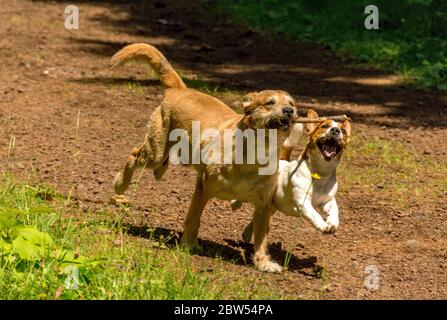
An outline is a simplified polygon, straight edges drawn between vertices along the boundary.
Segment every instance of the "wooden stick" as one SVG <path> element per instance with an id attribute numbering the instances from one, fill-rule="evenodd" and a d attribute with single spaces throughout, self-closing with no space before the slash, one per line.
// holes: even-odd
<path id="1" fill-rule="evenodd" d="M 318 117 L 318 118 L 298 117 L 297 117 L 293 119 L 292 120 L 293 123 L 316 123 L 323 122 L 327 120 L 332 120 L 338 122 L 343 122 L 349 119 L 351 119 L 345 115 L 338 115 L 338 116 Z"/>

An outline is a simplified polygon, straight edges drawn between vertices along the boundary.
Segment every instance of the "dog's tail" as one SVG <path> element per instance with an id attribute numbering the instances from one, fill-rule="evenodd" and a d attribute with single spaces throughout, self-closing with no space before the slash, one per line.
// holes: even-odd
<path id="1" fill-rule="evenodd" d="M 114 68 L 123 65 L 131 60 L 136 60 L 144 62 L 150 65 L 153 70 L 160 76 L 160 80 L 163 86 L 167 88 L 186 88 L 185 84 L 181 78 L 161 52 L 158 49 L 151 45 L 143 43 L 137 43 L 126 46 L 119 51 L 111 58 L 112 68 Z"/>

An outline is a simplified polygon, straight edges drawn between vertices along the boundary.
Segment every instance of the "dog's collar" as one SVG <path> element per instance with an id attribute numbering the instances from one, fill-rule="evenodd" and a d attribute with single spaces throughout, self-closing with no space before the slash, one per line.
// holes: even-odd
<path id="1" fill-rule="evenodd" d="M 311 173 L 311 176 L 313 180 L 320 180 L 321 178 L 321 176 L 317 173 Z"/>

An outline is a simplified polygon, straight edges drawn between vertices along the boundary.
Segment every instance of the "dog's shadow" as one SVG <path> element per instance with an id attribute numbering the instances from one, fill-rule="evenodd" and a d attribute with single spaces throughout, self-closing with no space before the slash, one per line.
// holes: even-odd
<path id="1" fill-rule="evenodd" d="M 126 85 L 130 88 L 134 88 L 139 86 L 144 87 L 150 87 L 148 86 L 157 87 L 160 85 L 160 81 L 155 79 L 138 79 L 131 77 L 108 77 L 97 76 L 93 77 L 85 77 L 73 79 L 69 81 L 84 84 L 90 84 L 113 85 Z"/>
<path id="2" fill-rule="evenodd" d="M 226 261 L 237 265 L 250 266 L 252 263 L 253 245 L 240 241 L 236 241 L 229 239 L 223 239 L 229 245 L 225 245 L 212 241 L 198 239 L 199 244 L 202 248 L 191 253 L 214 258 L 218 257 Z M 319 271 L 322 267 L 317 264 L 317 258 L 313 256 L 301 259 L 283 249 L 280 243 L 274 243 L 269 246 L 269 252 L 273 259 L 281 264 L 287 264 L 287 270 L 298 272 L 311 277 L 319 277 Z M 181 233 L 174 230 L 160 227 L 152 228 L 141 226 L 137 226 L 126 224 L 125 226 L 128 234 L 160 242 L 160 243 L 169 248 L 178 248 L 180 243 Z"/>

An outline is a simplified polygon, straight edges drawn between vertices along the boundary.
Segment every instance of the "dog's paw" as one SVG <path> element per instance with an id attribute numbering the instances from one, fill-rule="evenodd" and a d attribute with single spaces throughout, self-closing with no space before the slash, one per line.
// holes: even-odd
<path id="1" fill-rule="evenodd" d="M 322 219 L 318 223 L 314 224 L 315 228 L 323 233 L 326 233 L 326 231 L 328 228 L 328 226 L 326 222 Z"/>
<path id="2" fill-rule="evenodd" d="M 336 232 L 336 228 L 334 226 L 330 226 L 328 225 L 324 231 L 323 232 L 323 233 L 328 234 L 334 234 Z"/>
<path id="3" fill-rule="evenodd" d="M 162 165 L 155 169 L 153 171 L 155 179 L 158 181 L 162 180 L 169 166 L 169 162 L 168 161 L 164 161 L 166 162 L 162 164 Z"/>
<path id="4" fill-rule="evenodd" d="M 187 249 L 191 252 L 202 252 L 203 249 L 199 244 L 197 240 L 198 239 L 193 240 L 187 239 L 184 237 L 182 237 L 181 240 L 181 247 Z"/>
<path id="5" fill-rule="evenodd" d="M 283 271 L 283 267 L 281 266 L 277 263 L 271 260 L 269 257 L 265 256 L 261 258 L 257 258 L 256 255 L 253 260 L 254 260 L 254 264 L 255 266 L 259 271 L 273 273 L 280 273 Z"/>
<path id="6" fill-rule="evenodd" d="M 335 233 L 338 228 L 339 224 L 339 223 L 338 219 L 331 219 L 329 216 L 326 221 L 326 225 L 327 225 L 324 231 L 324 233 L 328 233 L 332 234 Z"/>
<path id="7" fill-rule="evenodd" d="M 258 270 L 263 272 L 276 273 L 280 273 L 283 271 L 283 267 L 278 264 L 278 263 L 268 260 L 269 261 L 255 265 Z"/>
<path id="8" fill-rule="evenodd" d="M 122 206 L 126 206 L 130 204 L 130 200 L 129 197 L 122 195 L 115 195 L 110 198 L 110 202 L 111 204 L 119 207 Z"/>
<path id="9" fill-rule="evenodd" d="M 117 195 L 121 195 L 126 191 L 127 187 L 124 182 L 124 178 L 122 173 L 121 172 L 117 174 L 116 173 L 115 179 L 114 177 L 113 184 L 114 190 Z"/>

